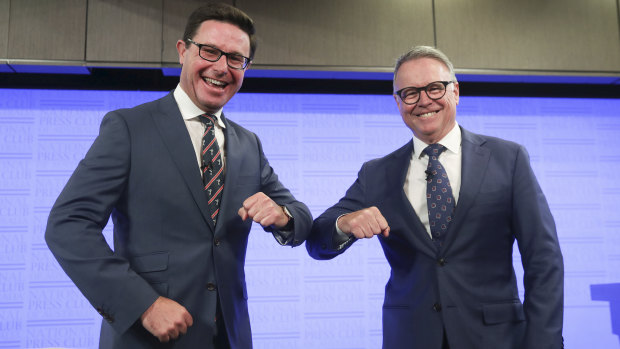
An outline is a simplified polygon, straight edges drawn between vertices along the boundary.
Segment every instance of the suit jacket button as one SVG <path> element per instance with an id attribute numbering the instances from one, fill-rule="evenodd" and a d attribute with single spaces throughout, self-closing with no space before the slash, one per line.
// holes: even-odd
<path id="1" fill-rule="evenodd" d="M 215 239 L 214 242 L 215 246 L 219 246 L 220 244 L 220 240 L 219 239 Z"/>
<path id="2" fill-rule="evenodd" d="M 438 261 L 438 265 L 440 266 L 444 266 L 446 264 L 446 260 L 444 258 L 440 258 Z"/>
<path id="3" fill-rule="evenodd" d="M 212 283 L 208 283 L 206 287 L 208 291 L 215 291 L 216 289 L 216 285 Z"/>
<path id="4" fill-rule="evenodd" d="M 442 308 L 441 309 L 441 304 L 439 303 L 435 303 L 433 306 L 433 310 L 437 312 L 440 312 Z"/>

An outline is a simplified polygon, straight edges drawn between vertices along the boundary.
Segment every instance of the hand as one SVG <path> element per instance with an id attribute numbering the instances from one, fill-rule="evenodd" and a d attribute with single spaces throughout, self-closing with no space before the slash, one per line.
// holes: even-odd
<path id="1" fill-rule="evenodd" d="M 160 342 L 167 342 L 172 339 L 176 339 L 178 336 L 187 332 L 187 328 L 193 325 L 193 319 L 189 312 L 183 306 L 171 299 L 160 296 L 141 316 L 141 320 L 143 327 L 160 340 Z"/>
<path id="2" fill-rule="evenodd" d="M 381 234 L 385 237 L 388 237 L 390 229 L 386 220 L 382 215 L 378 208 L 374 206 L 353 212 L 340 217 L 337 222 L 338 228 L 347 234 L 351 234 L 359 239 L 366 238 L 371 238 L 375 235 Z"/>
<path id="3" fill-rule="evenodd" d="M 289 220 L 289 217 L 284 212 L 283 208 L 276 203 L 265 194 L 261 192 L 259 192 L 247 198 L 243 203 L 242 206 L 238 211 L 239 216 L 244 220 L 250 218 L 264 227 L 274 226 L 276 228 L 280 228 L 285 227 Z"/>

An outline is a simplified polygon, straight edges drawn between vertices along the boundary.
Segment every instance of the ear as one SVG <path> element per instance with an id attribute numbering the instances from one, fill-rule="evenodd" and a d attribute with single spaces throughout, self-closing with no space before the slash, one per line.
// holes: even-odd
<path id="1" fill-rule="evenodd" d="M 456 106 L 457 104 L 458 106 L 460 93 L 459 88 L 459 84 L 458 82 L 454 82 L 454 91 Z"/>
<path id="2" fill-rule="evenodd" d="M 394 94 L 392 95 L 396 103 L 399 113 L 402 113 L 402 108 L 404 104 L 401 99 L 396 95 Z"/>
<path id="3" fill-rule="evenodd" d="M 182 66 L 184 62 L 184 58 L 186 51 L 187 53 L 187 48 L 185 42 L 182 40 L 178 40 L 176 46 L 179 57 L 179 62 Z"/>

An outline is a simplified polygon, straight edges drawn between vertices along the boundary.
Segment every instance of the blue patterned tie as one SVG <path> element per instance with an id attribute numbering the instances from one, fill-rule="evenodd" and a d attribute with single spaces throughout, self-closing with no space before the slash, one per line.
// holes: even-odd
<path id="1" fill-rule="evenodd" d="M 442 165 L 438 159 L 439 155 L 447 148 L 439 144 L 432 144 L 425 148 L 423 152 L 428 155 L 429 160 L 426 172 L 427 176 L 427 200 L 429 215 L 429 221 L 432 238 L 438 247 L 442 247 L 445 236 L 452 218 L 455 205 L 449 180 L 446 172 Z"/>
<path id="2" fill-rule="evenodd" d="M 216 224 L 224 186 L 223 163 L 221 153 L 215 135 L 215 126 L 216 116 L 208 114 L 204 114 L 200 116 L 201 122 L 205 125 L 205 129 L 202 140 L 201 152 L 202 158 L 202 164 L 201 168 L 203 176 L 204 189 L 207 195 L 210 213 L 212 220 Z"/>

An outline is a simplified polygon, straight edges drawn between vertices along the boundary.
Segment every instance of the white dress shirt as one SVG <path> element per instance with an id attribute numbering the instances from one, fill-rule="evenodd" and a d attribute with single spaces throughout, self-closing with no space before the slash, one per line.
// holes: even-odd
<path id="1" fill-rule="evenodd" d="M 428 164 L 428 156 L 422 151 L 429 145 L 414 136 L 413 139 L 413 151 L 407 175 L 404 184 L 403 189 L 413 208 L 417 212 L 420 219 L 426 229 L 429 236 L 431 236 L 426 195 L 427 182 L 426 181 L 426 171 Z M 454 128 L 443 138 L 438 143 L 448 148 L 442 152 L 438 159 L 446 171 L 450 182 L 455 203 L 458 204 L 459 193 L 461 184 L 461 165 L 462 161 L 461 150 L 461 131 L 456 122 Z"/>
<path id="2" fill-rule="evenodd" d="M 192 142 L 195 151 L 198 167 L 198 169 L 202 175 L 200 168 L 202 164 L 202 157 L 201 153 L 202 139 L 205 129 L 204 124 L 200 121 L 199 116 L 205 113 L 205 112 L 195 105 L 179 84 L 173 94 L 180 111 L 183 118 Z M 215 134 L 220 151 L 223 164 L 223 174 L 226 170 L 225 165 L 226 156 L 225 149 L 225 142 L 224 131 L 225 125 L 221 119 L 222 110 L 221 108 L 213 115 L 217 116 L 217 122 L 215 126 Z"/>
<path id="3" fill-rule="evenodd" d="M 196 155 L 198 170 L 202 177 L 203 173 L 199 170 L 202 164 L 201 146 L 202 148 L 202 139 L 205 129 L 204 124 L 200 121 L 199 116 L 206 113 L 196 106 L 179 84 L 173 93 L 173 95 L 186 125 Z M 226 161 L 224 129 L 225 125 L 221 119 L 222 107 L 212 115 L 217 116 L 217 122 L 215 126 L 215 134 L 220 151 L 223 164 L 223 174 L 227 171 L 225 165 Z M 273 235 L 282 246 L 292 237 L 293 230 L 276 230 Z M 285 213 L 290 217 L 292 217 L 288 208 L 282 206 Z"/>

